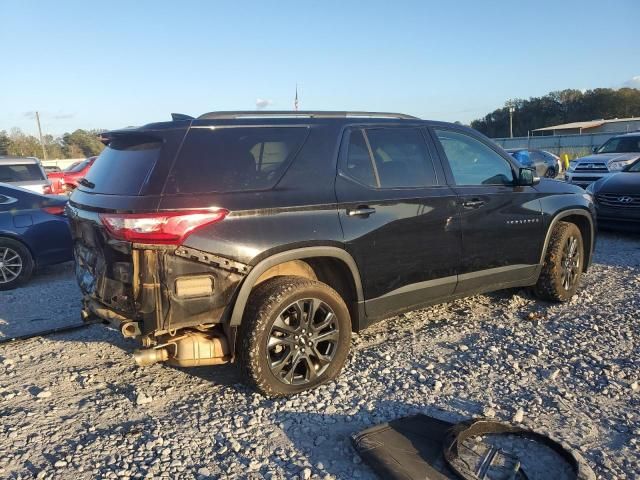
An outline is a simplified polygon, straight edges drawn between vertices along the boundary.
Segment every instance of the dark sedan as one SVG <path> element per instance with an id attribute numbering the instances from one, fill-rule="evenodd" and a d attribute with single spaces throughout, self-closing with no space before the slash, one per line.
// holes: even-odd
<path id="1" fill-rule="evenodd" d="M 0 183 L 0 290 L 8 290 L 14 288 L 27 281 L 33 272 L 38 267 L 64 262 L 72 259 L 72 243 L 68 223 L 65 213 L 66 198 L 41 195 L 19 188 Z"/>
<path id="2" fill-rule="evenodd" d="M 586 190 L 594 196 L 597 213 L 598 225 L 607 228 L 640 231 L 640 160 L 637 160 L 622 171 L 602 178 L 588 186 Z"/>
<path id="3" fill-rule="evenodd" d="M 517 160 L 523 167 L 535 168 L 537 175 L 541 177 L 555 178 L 559 172 L 558 158 L 547 152 L 542 150 L 526 149 L 507 149 L 507 152 Z"/>

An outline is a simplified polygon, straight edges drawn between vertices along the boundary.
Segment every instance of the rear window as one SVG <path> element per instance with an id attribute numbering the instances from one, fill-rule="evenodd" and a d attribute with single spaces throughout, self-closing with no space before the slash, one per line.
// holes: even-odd
<path id="1" fill-rule="evenodd" d="M 0 165 L 0 182 L 24 182 L 45 180 L 45 176 L 39 166 L 35 164 L 21 164 L 17 165 Z"/>
<path id="2" fill-rule="evenodd" d="M 144 135 L 128 135 L 124 137 L 113 139 L 99 156 L 85 177 L 87 182 L 81 184 L 80 189 L 95 193 L 119 195 L 138 195 L 145 184 L 158 159 L 163 142 L 155 138 Z"/>
<path id="3" fill-rule="evenodd" d="M 195 193 L 273 189 L 306 137 L 308 129 L 304 127 L 243 127 L 221 128 L 195 128 L 190 129 L 177 159 L 170 174 L 166 193 Z"/>
<path id="4" fill-rule="evenodd" d="M 68 173 L 76 173 L 81 171 L 88 165 L 89 161 L 85 160 L 75 164 L 70 167 L 69 169 L 65 170 Z"/>

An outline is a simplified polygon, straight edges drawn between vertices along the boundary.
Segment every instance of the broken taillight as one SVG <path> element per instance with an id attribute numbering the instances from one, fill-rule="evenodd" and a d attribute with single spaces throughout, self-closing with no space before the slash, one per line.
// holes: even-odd
<path id="1" fill-rule="evenodd" d="M 132 214 L 99 214 L 102 223 L 114 238 L 137 243 L 179 245 L 195 230 L 220 221 L 224 219 L 229 211 L 223 209 L 203 210 L 184 212 L 167 212 Z"/>

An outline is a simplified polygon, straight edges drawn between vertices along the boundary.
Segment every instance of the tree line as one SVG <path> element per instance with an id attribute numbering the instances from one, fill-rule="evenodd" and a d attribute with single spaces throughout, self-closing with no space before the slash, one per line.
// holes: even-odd
<path id="1" fill-rule="evenodd" d="M 572 122 L 640 116 L 640 89 L 631 88 L 609 89 L 605 87 L 584 91 L 570 89 L 548 93 L 541 97 L 534 97 L 527 99 L 517 99 L 509 101 L 505 107 L 497 109 L 482 118 L 471 122 L 471 127 L 492 138 L 508 137 L 510 133 L 509 128 L 509 105 L 513 106 L 515 110 L 513 114 L 513 136 L 527 136 L 534 129 Z"/>
<path id="2" fill-rule="evenodd" d="M 99 137 L 104 130 L 88 130 L 78 129 L 71 133 L 66 133 L 61 136 L 43 135 L 43 142 L 47 160 L 48 159 L 84 158 L 100 154 L 104 146 Z M 0 131 L 0 156 L 35 157 L 43 159 L 43 147 L 36 136 L 26 134 L 17 128 L 8 131 Z"/>

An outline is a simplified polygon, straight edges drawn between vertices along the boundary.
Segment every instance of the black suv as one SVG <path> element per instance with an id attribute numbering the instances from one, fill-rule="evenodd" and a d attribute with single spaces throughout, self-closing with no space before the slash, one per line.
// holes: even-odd
<path id="1" fill-rule="evenodd" d="M 127 337 L 139 338 L 143 347 L 133 355 L 140 366 L 162 361 L 177 366 L 213 365 L 238 360 L 251 385 L 267 395 L 290 395 L 336 378 L 347 357 L 351 333 L 391 315 L 464 296 L 512 287 L 532 286 L 542 299 L 565 302 L 575 293 L 582 273 L 590 264 L 594 243 L 594 209 L 591 196 L 576 186 L 535 177 L 533 170 L 522 168 L 500 147 L 474 130 L 457 125 L 421 120 L 407 115 L 351 112 L 216 112 L 194 118 L 175 114 L 172 121 L 106 133 L 107 147 L 71 196 L 68 212 L 75 242 L 77 277 L 84 296 L 83 318 L 110 320 Z"/>

